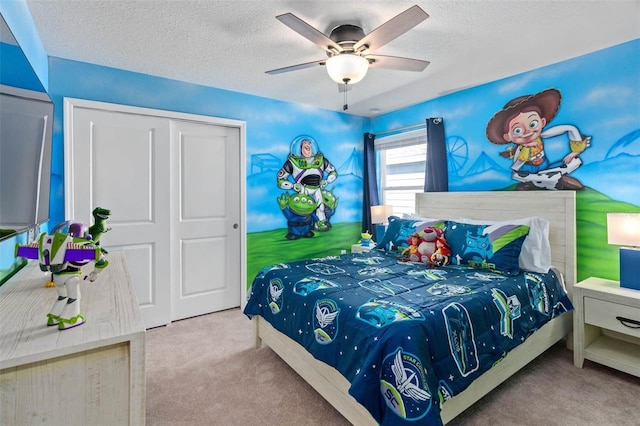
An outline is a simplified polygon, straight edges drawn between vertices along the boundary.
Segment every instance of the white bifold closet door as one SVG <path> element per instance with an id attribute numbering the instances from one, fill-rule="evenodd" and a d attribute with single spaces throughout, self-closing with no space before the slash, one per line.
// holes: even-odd
<path id="1" fill-rule="evenodd" d="M 124 250 L 146 328 L 163 325 L 172 321 L 239 306 L 244 279 L 244 247 L 242 163 L 244 123 L 241 122 L 65 98 L 65 163 L 66 217 L 92 225 L 91 211 L 98 206 L 110 209 L 113 213 L 107 222 L 111 230 L 102 237 L 101 244 L 106 250 Z"/>

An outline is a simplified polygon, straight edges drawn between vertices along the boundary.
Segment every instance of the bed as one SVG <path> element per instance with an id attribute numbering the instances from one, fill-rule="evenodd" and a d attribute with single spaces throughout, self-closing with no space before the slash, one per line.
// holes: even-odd
<path id="1" fill-rule="evenodd" d="M 384 250 L 304 261 L 297 265 L 273 265 L 262 270 L 254 280 L 245 312 L 253 319 L 257 348 L 263 343 L 269 346 L 348 420 L 355 425 L 437 423 L 447 423 L 569 333 L 572 325 L 570 296 L 576 279 L 575 241 L 575 193 L 571 191 L 482 192 L 422 193 L 416 195 L 416 217 L 406 219 L 430 225 L 443 221 L 446 229 L 472 229 L 507 223 L 512 226 L 507 235 L 514 236 L 513 226 L 531 222 L 517 222 L 523 218 L 536 218 L 547 224 L 549 259 L 553 267 L 546 273 L 525 270 L 506 273 L 491 263 L 489 267 L 475 263 L 432 268 L 425 265 L 399 262 L 395 254 Z M 460 273 L 459 280 L 475 276 L 513 282 L 513 290 L 495 291 L 478 283 L 469 285 L 473 293 L 492 295 L 496 309 L 502 315 L 498 325 L 487 324 L 502 334 L 494 336 L 478 331 L 473 335 L 478 315 L 451 294 L 445 303 L 430 310 L 441 316 L 448 343 L 434 334 L 436 327 L 423 320 L 429 313 L 429 302 L 418 300 L 428 308 L 422 314 L 400 304 L 397 299 L 448 287 L 431 283 L 417 288 L 416 278 L 395 276 L 389 280 L 355 276 L 348 264 L 367 265 L 357 270 L 382 268 L 430 271 L 431 275 Z M 538 297 L 539 312 L 534 303 L 525 316 L 531 319 L 531 330 L 512 331 L 513 321 L 504 321 L 506 312 L 524 313 L 526 295 L 517 295 L 516 302 L 506 292 L 517 292 L 519 287 L 528 292 L 529 299 Z M 281 312 L 286 310 L 279 299 L 288 286 L 294 294 L 285 296 L 290 300 L 307 296 L 311 292 L 323 295 L 308 303 L 297 303 L 289 314 L 292 321 L 288 326 Z M 333 292 L 333 287 L 362 287 L 362 281 L 371 285 L 359 293 L 368 300 L 356 302 Z M 286 280 L 288 268 L 308 269 L 316 277 L 328 274 L 320 287 L 316 281 L 292 276 L 290 284 Z M 348 312 L 360 319 L 352 324 L 333 321 L 339 311 Z M 353 339 L 355 352 L 343 357 L 343 337 Z M 292 322 L 295 316 L 306 317 L 311 333 Z M 334 273 L 338 269 L 346 270 L 353 282 L 341 282 Z M 396 342 L 412 339 L 421 343 L 410 346 Z M 334 341 L 342 345 L 333 353 L 327 350 Z M 489 361 L 492 366 L 485 371 L 478 360 Z M 530 280 L 537 282 L 535 295 L 530 289 Z M 529 241 L 531 233 L 512 240 Z M 446 376 L 445 363 L 455 371 Z M 394 317 L 383 316 L 393 306 Z M 442 351 L 452 354 L 443 362 Z M 487 342 L 496 347 L 484 351 Z M 515 334 L 522 343 L 512 343 Z M 496 314 L 485 304 L 484 311 Z M 501 309 L 496 300 L 504 301 Z M 404 333 L 401 340 L 395 333 Z M 279 329 L 264 318 L 269 318 Z"/>

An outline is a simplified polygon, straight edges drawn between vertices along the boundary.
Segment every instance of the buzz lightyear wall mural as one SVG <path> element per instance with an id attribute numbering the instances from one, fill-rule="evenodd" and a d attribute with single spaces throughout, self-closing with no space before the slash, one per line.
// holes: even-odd
<path id="1" fill-rule="evenodd" d="M 338 176 L 336 168 L 323 154 L 312 136 L 302 135 L 295 138 L 290 145 L 290 152 L 285 162 L 277 173 L 277 186 L 286 191 L 277 198 L 278 204 L 287 221 L 287 230 L 286 239 L 291 240 L 314 237 L 314 231 L 326 232 L 331 229 L 330 219 L 337 207 L 338 200 L 327 186 L 335 181 Z"/>
<path id="2" fill-rule="evenodd" d="M 513 179 L 519 182 L 515 188 L 519 190 L 546 189 L 557 190 L 578 190 L 583 188 L 583 183 L 569 175 L 583 164 L 578 156 L 590 146 L 591 137 L 583 135 L 576 126 L 568 124 L 549 125 L 557 113 L 561 103 L 561 94 L 559 90 L 552 88 L 530 95 L 519 96 L 507 102 L 504 107 L 491 118 L 486 127 L 486 135 L 491 143 L 501 145 L 510 145 L 499 155 L 512 161 L 511 168 Z M 545 152 L 545 139 L 555 137 L 564 134 L 568 136 L 568 151 L 562 159 L 550 159 Z"/>

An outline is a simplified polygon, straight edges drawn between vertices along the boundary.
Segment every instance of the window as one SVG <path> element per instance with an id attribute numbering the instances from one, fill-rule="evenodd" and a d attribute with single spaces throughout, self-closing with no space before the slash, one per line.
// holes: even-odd
<path id="1" fill-rule="evenodd" d="M 398 215 L 415 212 L 415 193 L 424 192 L 426 157 L 426 129 L 421 129 L 385 137 L 376 138 L 375 145 L 378 162 L 378 176 L 382 204 L 393 205 L 393 214 Z"/>

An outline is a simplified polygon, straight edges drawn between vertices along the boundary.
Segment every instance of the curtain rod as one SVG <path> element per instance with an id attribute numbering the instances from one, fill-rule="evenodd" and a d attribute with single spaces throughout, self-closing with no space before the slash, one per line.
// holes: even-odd
<path id="1" fill-rule="evenodd" d="M 376 138 L 377 137 L 383 135 L 394 133 L 397 133 L 412 130 L 417 130 L 421 128 L 426 128 L 426 123 L 417 123 L 419 124 L 415 124 L 395 129 L 393 129 L 377 133 L 375 133 Z"/>

